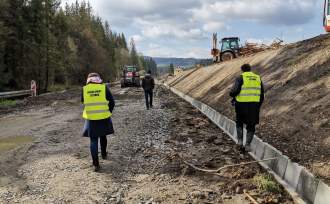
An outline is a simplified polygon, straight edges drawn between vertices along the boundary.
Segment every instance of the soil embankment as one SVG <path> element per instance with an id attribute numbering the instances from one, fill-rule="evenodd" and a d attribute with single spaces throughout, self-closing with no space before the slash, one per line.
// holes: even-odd
<path id="1" fill-rule="evenodd" d="M 281 151 L 295 161 L 309 168 L 313 173 L 322 178 L 329 184 L 330 180 L 330 67 L 330 35 L 322 35 L 311 39 L 288 45 L 277 50 L 267 51 L 249 57 L 236 59 L 232 61 L 198 69 L 186 71 L 181 75 L 167 80 L 167 84 L 211 106 L 223 114 L 234 119 L 234 111 L 230 103 L 229 91 L 235 79 L 240 73 L 240 66 L 245 63 L 251 63 L 255 72 L 261 74 L 265 87 L 266 95 L 266 99 L 262 108 L 261 119 L 261 123 L 257 131 L 257 135 Z"/>

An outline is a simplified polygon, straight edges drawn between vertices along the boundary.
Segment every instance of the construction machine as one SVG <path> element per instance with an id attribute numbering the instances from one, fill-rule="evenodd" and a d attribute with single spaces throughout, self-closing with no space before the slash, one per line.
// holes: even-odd
<path id="1" fill-rule="evenodd" d="M 129 66 L 125 65 L 122 71 L 121 86 L 121 88 L 127 87 L 129 86 L 140 87 L 141 83 L 140 82 L 140 75 L 136 66 Z"/>
<path id="2" fill-rule="evenodd" d="M 325 0 L 324 7 L 323 23 L 324 28 L 326 32 L 330 32 L 330 2 L 329 0 Z"/>
<path id="3" fill-rule="evenodd" d="M 240 48 L 239 44 L 240 40 L 238 37 L 227 37 L 222 39 L 220 45 L 221 49 L 219 51 L 218 46 L 218 44 L 217 33 L 214 33 L 213 36 L 213 47 L 211 51 L 211 53 L 213 57 L 213 62 L 215 63 L 219 62 L 228 61 L 238 57 L 240 54 Z"/>

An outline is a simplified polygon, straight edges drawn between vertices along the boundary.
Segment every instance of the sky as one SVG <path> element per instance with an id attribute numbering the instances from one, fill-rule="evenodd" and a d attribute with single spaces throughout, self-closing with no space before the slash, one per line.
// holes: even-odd
<path id="1" fill-rule="evenodd" d="M 298 41 L 316 36 L 320 34 L 324 33 L 322 25 L 323 11 L 323 0 L 89 0 L 96 14 L 107 20 L 114 31 L 124 33 L 128 39 L 134 38 L 138 51 L 142 53 L 146 56 L 157 57 L 178 57 L 211 58 L 210 53 L 212 46 L 212 33 L 217 32 L 219 39 L 225 37 L 240 37 L 242 45 L 246 41 L 250 42 L 269 43 L 276 38 L 280 38 L 289 43 Z M 73 2 L 76 0 L 62 0 L 62 2 Z"/>

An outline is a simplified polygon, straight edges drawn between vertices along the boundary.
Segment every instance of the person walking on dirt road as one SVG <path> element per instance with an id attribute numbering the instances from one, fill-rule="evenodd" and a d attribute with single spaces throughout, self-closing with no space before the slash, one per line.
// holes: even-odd
<path id="1" fill-rule="evenodd" d="M 83 91 L 82 95 L 81 100 L 84 105 L 83 118 L 85 119 L 85 123 L 83 131 L 83 137 L 90 137 L 90 149 L 94 167 L 96 172 L 100 171 L 100 167 L 98 153 L 98 140 L 100 140 L 101 151 L 101 155 L 103 159 L 107 159 L 107 140 L 106 136 L 114 133 L 113 125 L 111 118 L 113 110 L 115 106 L 115 102 L 113 97 L 109 89 L 106 85 L 102 83 L 102 80 L 99 74 L 95 73 L 92 73 L 88 75 L 86 86 L 83 87 Z"/>
<path id="2" fill-rule="evenodd" d="M 142 87 L 144 90 L 145 94 L 146 106 L 148 110 L 153 107 L 153 90 L 155 86 L 155 84 L 154 80 L 151 75 L 151 71 L 149 70 L 142 81 Z"/>
<path id="3" fill-rule="evenodd" d="M 252 72 L 251 71 L 251 66 L 248 64 L 244 64 L 241 68 L 243 73 L 237 78 L 233 87 L 229 94 L 233 98 L 232 102 L 235 107 L 236 115 L 236 123 L 238 144 L 241 150 L 251 151 L 251 146 L 250 146 L 254 136 L 256 124 L 259 124 L 259 119 L 260 109 L 264 100 L 264 90 L 262 81 L 260 76 Z M 246 124 L 247 133 L 246 138 L 246 143 L 243 148 L 243 124 Z"/>

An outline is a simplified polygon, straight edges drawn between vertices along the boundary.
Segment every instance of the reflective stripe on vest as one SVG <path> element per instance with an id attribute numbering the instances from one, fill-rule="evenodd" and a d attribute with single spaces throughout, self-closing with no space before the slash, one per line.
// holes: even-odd
<path id="1" fill-rule="evenodd" d="M 261 88 L 261 80 L 260 76 L 251 72 L 244 72 L 242 75 L 243 79 L 243 83 L 240 94 L 236 97 L 236 101 L 241 102 L 260 102 Z"/>
<path id="2" fill-rule="evenodd" d="M 100 120 L 108 118 L 112 116 L 111 112 L 109 110 L 109 105 L 108 107 L 109 102 L 106 98 L 106 85 L 102 84 L 89 84 L 84 87 L 83 86 L 84 107 L 83 118 L 87 120 Z"/>

